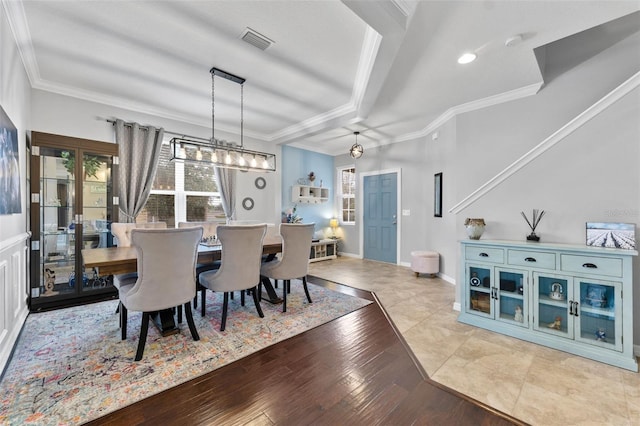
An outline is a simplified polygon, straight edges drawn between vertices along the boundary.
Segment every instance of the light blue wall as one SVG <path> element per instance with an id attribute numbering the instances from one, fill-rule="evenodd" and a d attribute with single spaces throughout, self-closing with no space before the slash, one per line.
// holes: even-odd
<path id="1" fill-rule="evenodd" d="M 327 232 L 330 218 L 335 216 L 334 201 L 334 174 L 333 157 L 331 156 L 288 146 L 282 146 L 282 211 L 286 211 L 294 206 L 292 199 L 292 186 L 298 184 L 298 179 L 305 179 L 312 170 L 317 178 L 312 184 L 330 188 L 329 201 L 321 204 L 297 204 L 297 215 L 302 217 L 304 223 L 316 223 L 315 230 Z"/>

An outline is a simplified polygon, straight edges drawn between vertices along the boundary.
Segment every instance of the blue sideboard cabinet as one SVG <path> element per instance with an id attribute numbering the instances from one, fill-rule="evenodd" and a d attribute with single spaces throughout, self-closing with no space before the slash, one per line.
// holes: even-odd
<path id="1" fill-rule="evenodd" d="M 460 322 L 476 326 L 634 371 L 638 371 L 638 365 L 633 352 L 633 294 L 632 261 L 637 251 L 562 244 L 548 244 L 508 241 L 466 240 L 461 242 L 461 305 Z"/>

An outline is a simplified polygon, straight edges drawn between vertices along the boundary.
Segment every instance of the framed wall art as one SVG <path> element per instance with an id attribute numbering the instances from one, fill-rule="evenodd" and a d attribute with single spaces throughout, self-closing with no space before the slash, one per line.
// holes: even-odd
<path id="1" fill-rule="evenodd" d="M 442 172 L 441 172 L 434 175 L 434 217 L 442 217 Z"/>
<path id="2" fill-rule="evenodd" d="M 635 231 L 635 224 L 631 223 L 618 223 L 596 222 L 586 222 L 586 245 L 589 246 L 615 248 L 632 250 L 636 250 Z"/>
<path id="3" fill-rule="evenodd" d="M 0 215 L 4 215 L 21 213 L 21 199 L 18 140 L 17 135 L 17 129 L 10 120 L 4 109 L 0 105 Z"/>

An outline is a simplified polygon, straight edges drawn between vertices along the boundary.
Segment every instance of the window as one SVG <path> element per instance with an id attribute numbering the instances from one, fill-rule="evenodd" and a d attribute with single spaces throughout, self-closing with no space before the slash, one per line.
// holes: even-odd
<path id="1" fill-rule="evenodd" d="M 168 228 L 175 227 L 178 222 L 185 221 L 211 221 L 224 215 L 220 195 L 218 191 L 213 165 L 205 163 L 170 161 L 171 155 L 171 149 L 169 143 L 165 142 L 162 147 L 157 171 L 149 198 L 144 208 L 137 217 L 136 222 L 165 221 Z M 197 150 L 193 148 L 187 148 L 187 158 L 197 158 Z M 205 160 L 212 153 L 202 151 L 201 155 Z"/>
<path id="2" fill-rule="evenodd" d="M 339 194 L 341 205 L 341 220 L 343 224 L 354 224 L 356 215 L 355 195 L 356 183 L 356 173 L 354 167 L 339 169 L 338 181 L 340 182 L 340 194 Z"/>

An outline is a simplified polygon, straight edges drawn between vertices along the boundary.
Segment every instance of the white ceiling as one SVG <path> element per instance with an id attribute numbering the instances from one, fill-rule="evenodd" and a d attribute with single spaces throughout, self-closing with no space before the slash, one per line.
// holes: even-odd
<path id="1" fill-rule="evenodd" d="M 343 154 L 354 141 L 353 131 L 361 131 L 359 142 L 367 148 L 428 134 L 452 113 L 535 93 L 545 83 L 533 49 L 639 10 L 639 1 L 458 1 L 362 0 L 148 1 L 31 1 L 2 0 L 33 87 L 209 127 L 211 123 L 211 66 L 247 79 L 244 85 L 244 134 L 276 144 L 283 143 L 333 155 Z M 238 132 L 240 120 L 240 85 L 216 78 L 216 129 Z M 239 39 L 248 26 L 275 42 L 265 52 Z M 468 65 L 458 65 L 456 59 L 464 50 L 478 53 L 478 60 Z M 507 48 L 504 41 L 518 33 L 523 41 Z"/>

